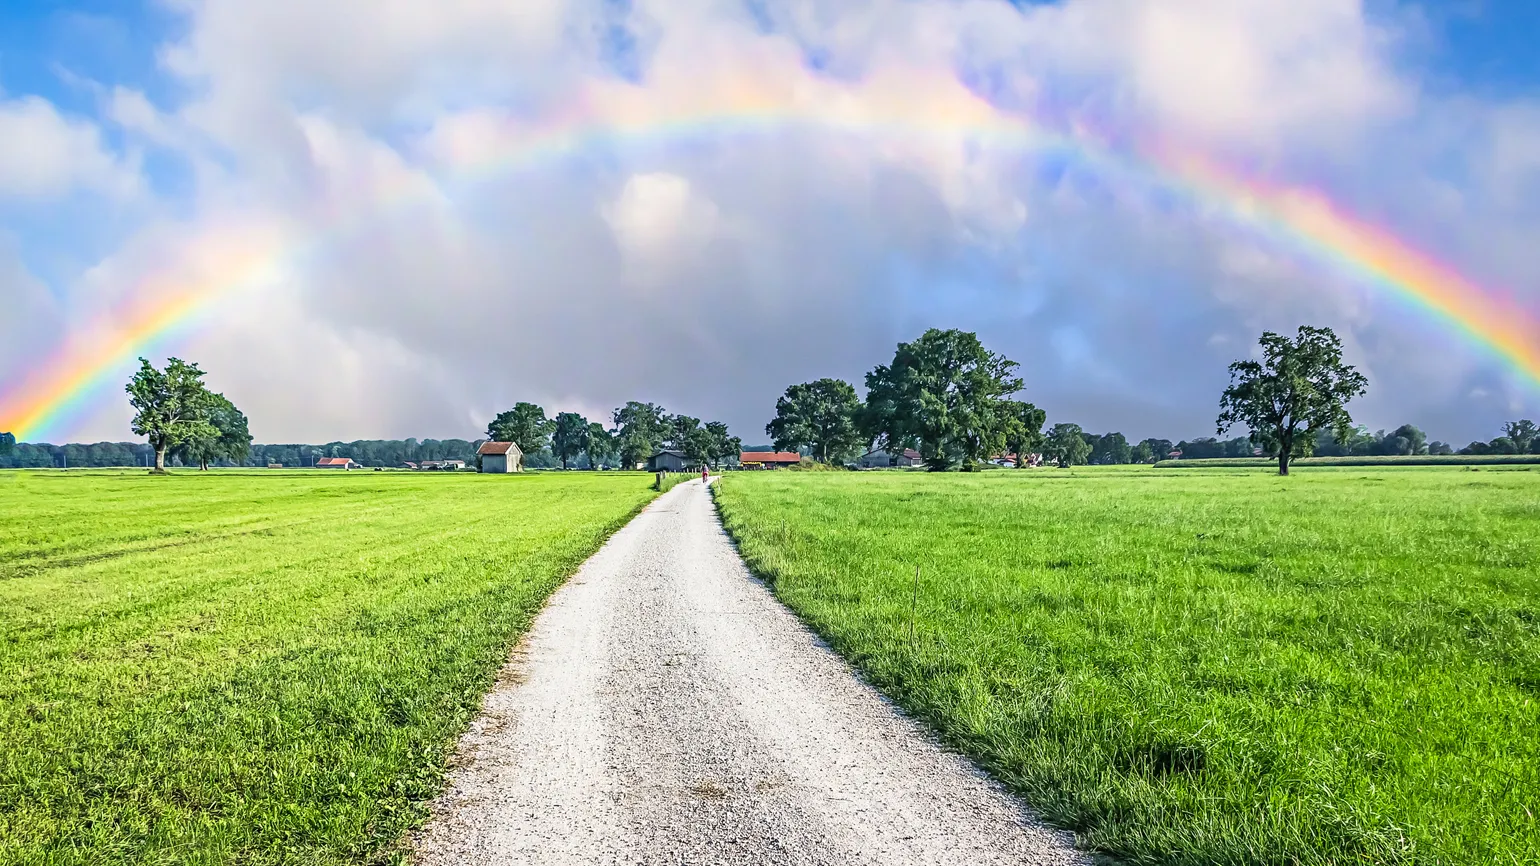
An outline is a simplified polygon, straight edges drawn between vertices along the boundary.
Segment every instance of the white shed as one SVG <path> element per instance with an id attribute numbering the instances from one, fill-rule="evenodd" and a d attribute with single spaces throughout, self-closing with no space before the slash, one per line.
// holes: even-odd
<path id="1" fill-rule="evenodd" d="M 483 443 L 478 450 L 481 461 L 481 473 L 506 473 L 521 472 L 523 467 L 523 455 L 517 444 L 510 442 L 495 442 L 489 441 Z"/>

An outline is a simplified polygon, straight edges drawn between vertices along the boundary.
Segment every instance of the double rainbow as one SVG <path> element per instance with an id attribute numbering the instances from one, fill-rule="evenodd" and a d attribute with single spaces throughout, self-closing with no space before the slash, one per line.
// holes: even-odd
<path id="1" fill-rule="evenodd" d="M 1279 186 L 1230 170 L 1196 153 L 1162 148 L 1131 151 L 1114 147 L 1083 131 L 1061 131 L 1007 114 L 953 82 L 877 89 L 888 98 L 846 90 L 815 101 L 791 89 L 769 89 L 740 80 L 687 104 L 658 108 L 633 88 L 612 85 L 586 94 L 564 115 L 534 127 L 500 122 L 495 134 L 469 137 L 463 147 L 448 146 L 448 182 L 472 183 L 573 154 L 599 144 L 634 145 L 690 138 L 769 133 L 798 128 L 877 139 L 962 141 L 1039 156 L 1061 156 L 1119 181 L 1130 179 L 1216 209 L 1240 227 L 1362 281 L 1369 282 L 1436 316 L 1531 382 L 1540 385 L 1540 316 L 1515 300 L 1473 282 L 1439 259 L 1356 217 L 1319 192 Z M 112 374 L 121 374 L 131 358 L 194 321 L 197 314 L 276 266 L 289 266 L 369 225 L 379 217 L 438 192 L 419 177 L 337 211 L 297 241 L 294 234 L 269 234 L 237 246 L 227 259 L 197 275 L 146 281 L 128 293 L 127 300 L 0 391 L 0 427 L 25 440 L 60 430 Z"/>

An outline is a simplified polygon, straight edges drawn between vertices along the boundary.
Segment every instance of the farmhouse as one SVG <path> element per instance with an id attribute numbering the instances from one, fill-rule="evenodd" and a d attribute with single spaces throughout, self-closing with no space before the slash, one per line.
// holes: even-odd
<path id="1" fill-rule="evenodd" d="M 682 472 L 696 468 L 700 464 L 687 456 L 682 450 L 664 449 L 652 455 L 648 461 L 648 470 L 655 472 Z"/>
<path id="2" fill-rule="evenodd" d="M 862 468 L 885 468 L 897 466 L 902 467 L 920 465 L 923 461 L 919 452 L 913 449 L 905 449 L 899 454 L 895 456 L 884 450 L 879 449 L 868 452 L 858 460 L 858 465 Z"/>
<path id="3" fill-rule="evenodd" d="M 481 472 L 499 474 L 521 472 L 523 468 L 523 453 L 515 442 L 495 442 L 489 441 L 483 443 L 478 450 L 481 460 Z"/>
<path id="4" fill-rule="evenodd" d="M 752 470 L 780 468 L 801 463 L 801 455 L 795 452 L 752 452 L 746 451 L 740 453 L 740 468 Z"/>
<path id="5" fill-rule="evenodd" d="M 362 468 L 361 464 L 354 461 L 350 458 L 340 457 L 327 457 L 318 459 L 315 464 L 315 468 L 334 469 L 341 469 L 345 471 L 357 468 Z"/>

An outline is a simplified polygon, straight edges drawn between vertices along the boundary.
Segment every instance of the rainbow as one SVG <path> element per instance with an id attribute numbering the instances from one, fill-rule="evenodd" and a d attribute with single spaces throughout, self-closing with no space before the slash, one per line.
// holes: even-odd
<path id="1" fill-rule="evenodd" d="M 805 88 L 742 80 L 711 84 L 712 92 L 679 104 L 658 106 L 632 85 L 608 84 L 589 90 L 560 116 L 534 127 L 496 120 L 492 131 L 447 144 L 450 183 L 468 184 L 610 143 L 634 146 L 698 137 L 785 131 L 798 128 L 899 142 L 935 139 L 1047 156 L 1059 153 L 1097 173 L 1165 191 L 1215 209 L 1242 228 L 1358 279 L 1376 285 L 1447 323 L 1534 384 L 1540 384 L 1540 317 L 1517 301 L 1482 286 L 1383 229 L 1359 219 L 1318 191 L 1278 186 L 1225 167 L 1197 153 L 1156 145 L 1120 149 L 1085 129 L 1048 125 L 1005 113 L 948 77 L 909 78 L 859 94 L 849 87 L 809 96 Z M 277 267 L 289 266 L 369 226 L 382 215 L 440 193 L 437 185 L 417 177 L 397 182 L 370 200 L 336 208 L 307 233 L 262 232 L 195 272 L 147 280 L 131 289 L 126 301 L 66 343 L 17 382 L 0 390 L 0 427 L 23 440 L 57 429 L 136 355 L 186 328 L 202 311 Z"/>

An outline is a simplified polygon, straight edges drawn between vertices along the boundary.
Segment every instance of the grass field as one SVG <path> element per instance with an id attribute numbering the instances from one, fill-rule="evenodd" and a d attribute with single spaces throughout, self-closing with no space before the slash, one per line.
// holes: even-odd
<path id="1" fill-rule="evenodd" d="M 351 473 L 184 473 L 157 479 L 140 473 L 0 473 L 0 863 L 352 863 L 389 858 L 404 829 L 421 818 L 421 801 L 437 794 L 448 751 L 515 641 L 551 590 L 650 498 L 651 475 L 568 473 L 516 477 Z"/>
<path id="2" fill-rule="evenodd" d="M 1137 468 L 937 475 L 918 473 L 745 473 L 727 476 L 717 492 L 727 523 L 750 563 L 784 599 L 878 686 L 1095 850 L 1149 864 L 1540 864 L 1540 471 L 1516 469 L 1302 469 L 1290 478 L 1252 472 L 1174 473 Z"/>

